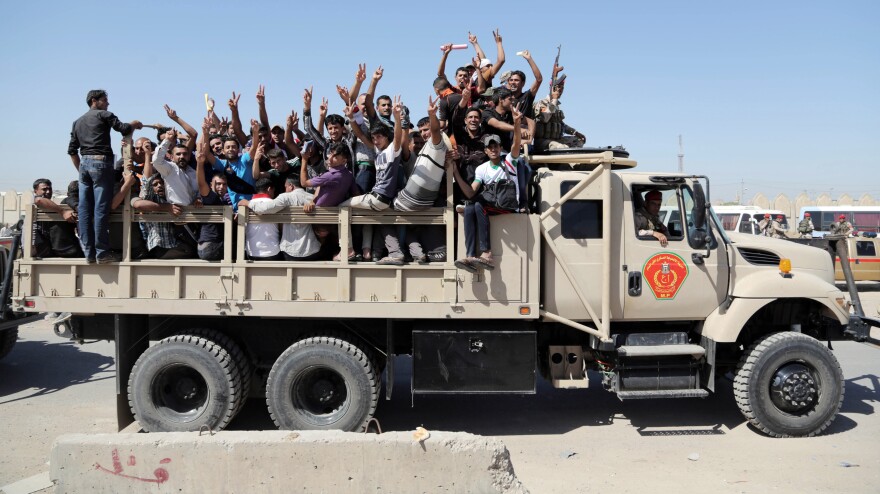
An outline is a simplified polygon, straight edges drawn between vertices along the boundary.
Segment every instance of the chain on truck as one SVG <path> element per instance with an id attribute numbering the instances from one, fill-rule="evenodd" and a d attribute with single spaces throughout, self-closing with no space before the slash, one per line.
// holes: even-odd
<path id="1" fill-rule="evenodd" d="M 471 273 L 456 269 L 451 260 L 465 251 L 463 230 L 449 194 L 446 206 L 419 212 L 361 212 L 347 208 L 319 208 L 311 215 L 299 209 L 258 216 L 242 208 L 235 223 L 230 207 L 189 208 L 181 215 L 133 211 L 126 202 L 110 219 L 122 227 L 124 260 L 117 264 L 88 264 L 85 259 L 37 259 L 25 241 L 21 258 L 9 263 L 3 287 L 9 291 L 5 319 L 46 311 L 73 313 L 57 330 L 77 339 L 115 339 L 119 428 L 136 420 L 145 431 L 193 431 L 205 426 L 222 430 L 250 397 L 264 397 L 274 423 L 281 428 L 363 430 L 377 407 L 384 372 L 384 397 L 391 399 L 395 355 L 412 355 L 411 393 L 535 393 L 539 376 L 574 393 L 587 389 L 588 370 L 599 370 L 603 386 L 622 400 L 707 397 L 721 377 L 732 372 L 735 399 L 744 416 L 760 431 L 773 436 L 808 436 L 820 433 L 834 420 L 843 399 L 843 374 L 830 343 L 847 337 L 863 341 L 876 321 L 851 311 L 853 296 L 835 288 L 833 266 L 826 252 L 786 241 L 724 231 L 709 205 L 707 176 L 639 173 L 625 149 L 577 149 L 528 158 L 534 170 L 527 213 L 493 216 L 490 227 L 496 270 Z M 343 253 L 350 244 L 349 225 L 428 225 L 446 230 L 447 261 L 423 265 L 384 266 L 347 261 L 283 262 L 245 260 L 243 241 L 248 223 L 337 224 Z M 225 252 L 222 261 L 180 260 L 132 260 L 129 235 L 138 222 L 223 223 Z M 670 223 L 665 247 L 653 236 L 639 236 L 634 219 L 647 191 L 660 191 L 663 203 L 679 211 L 679 222 Z M 26 213 L 24 232 L 36 221 L 59 221 L 61 216 L 32 208 Z"/>

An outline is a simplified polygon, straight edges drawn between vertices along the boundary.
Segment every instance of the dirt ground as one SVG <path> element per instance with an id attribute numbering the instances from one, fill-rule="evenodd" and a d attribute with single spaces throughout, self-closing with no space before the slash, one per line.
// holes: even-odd
<path id="1" fill-rule="evenodd" d="M 483 395 L 411 396 L 409 392 L 409 357 L 396 359 L 395 388 L 390 402 L 382 397 L 376 416 L 383 430 L 411 430 L 420 425 L 430 430 L 452 430 L 499 437 L 507 444 L 517 476 L 532 493 L 589 492 L 710 492 L 727 493 L 880 492 L 880 413 L 880 347 L 844 342 L 833 345 L 845 373 L 845 398 L 840 415 L 824 435 L 803 439 L 772 439 L 759 434 L 746 423 L 733 400 L 730 381 L 722 379 L 715 394 L 706 399 L 630 401 L 624 403 L 602 389 L 598 375 L 592 375 L 589 390 L 557 390 L 542 381 L 535 396 L 489 396 Z M 0 486 L 47 471 L 48 454 L 55 436 L 66 433 L 107 433 L 116 431 L 113 343 L 95 342 L 79 346 L 55 337 L 47 323 L 40 322 L 22 328 L 18 345 L 0 364 L 0 436 L 5 447 L 0 450 Z M 273 427 L 263 401 L 253 398 L 229 428 L 247 430 Z M 875 314 L 880 300 L 878 287 L 870 284 L 862 295 L 866 311 Z"/>

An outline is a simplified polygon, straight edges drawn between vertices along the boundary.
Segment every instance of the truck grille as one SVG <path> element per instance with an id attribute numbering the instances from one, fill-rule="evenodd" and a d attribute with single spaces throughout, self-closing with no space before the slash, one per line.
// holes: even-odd
<path id="1" fill-rule="evenodd" d="M 745 260 L 752 264 L 758 265 L 775 266 L 779 264 L 780 260 L 779 256 L 771 252 L 756 249 L 744 248 L 739 248 L 740 253 Z"/>

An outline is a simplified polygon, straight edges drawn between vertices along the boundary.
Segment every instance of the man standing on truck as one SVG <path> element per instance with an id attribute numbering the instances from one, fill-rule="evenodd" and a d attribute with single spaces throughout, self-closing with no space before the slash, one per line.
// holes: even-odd
<path id="1" fill-rule="evenodd" d="M 804 212 L 804 218 L 798 223 L 798 231 L 801 238 L 811 238 L 814 227 L 811 218 L 811 214 L 808 212 Z"/>
<path id="2" fill-rule="evenodd" d="M 784 224 L 784 216 L 780 214 L 776 216 L 776 220 L 772 222 L 771 229 L 771 236 L 774 238 L 779 238 L 783 239 L 786 238 L 786 233 L 787 229 Z"/>
<path id="3" fill-rule="evenodd" d="M 644 197 L 644 206 L 636 211 L 635 216 L 635 221 L 639 236 L 651 236 L 657 239 L 662 247 L 666 247 L 668 243 L 667 235 L 669 234 L 668 229 L 659 218 L 659 214 L 662 203 L 662 193 L 657 190 L 649 190 Z"/>
<path id="4" fill-rule="evenodd" d="M 853 226 L 850 222 L 846 220 L 846 214 L 840 214 L 837 222 L 832 223 L 830 227 L 830 234 L 835 235 L 851 236 L 853 233 Z"/>
<path id="5" fill-rule="evenodd" d="M 142 128 L 141 122 L 134 120 L 128 124 L 122 122 L 112 113 L 107 110 L 109 103 L 106 91 L 98 89 L 89 91 L 86 98 L 89 110 L 73 123 L 68 153 L 79 174 L 79 195 L 78 218 L 80 239 L 87 262 L 109 263 L 121 260 L 120 254 L 110 250 L 109 233 L 109 223 L 110 205 L 114 194 L 115 172 L 110 137 L 110 128 L 125 135 Z"/>

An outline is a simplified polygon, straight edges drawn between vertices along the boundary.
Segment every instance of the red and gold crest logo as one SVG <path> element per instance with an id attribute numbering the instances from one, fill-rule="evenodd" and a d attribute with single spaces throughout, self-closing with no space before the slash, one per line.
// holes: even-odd
<path id="1" fill-rule="evenodd" d="M 687 277 L 689 271 L 686 263 L 681 257 L 675 254 L 666 252 L 657 254 L 649 258 L 645 263 L 642 270 L 643 276 L 647 284 L 657 300 L 669 300 L 673 299 Z"/>

